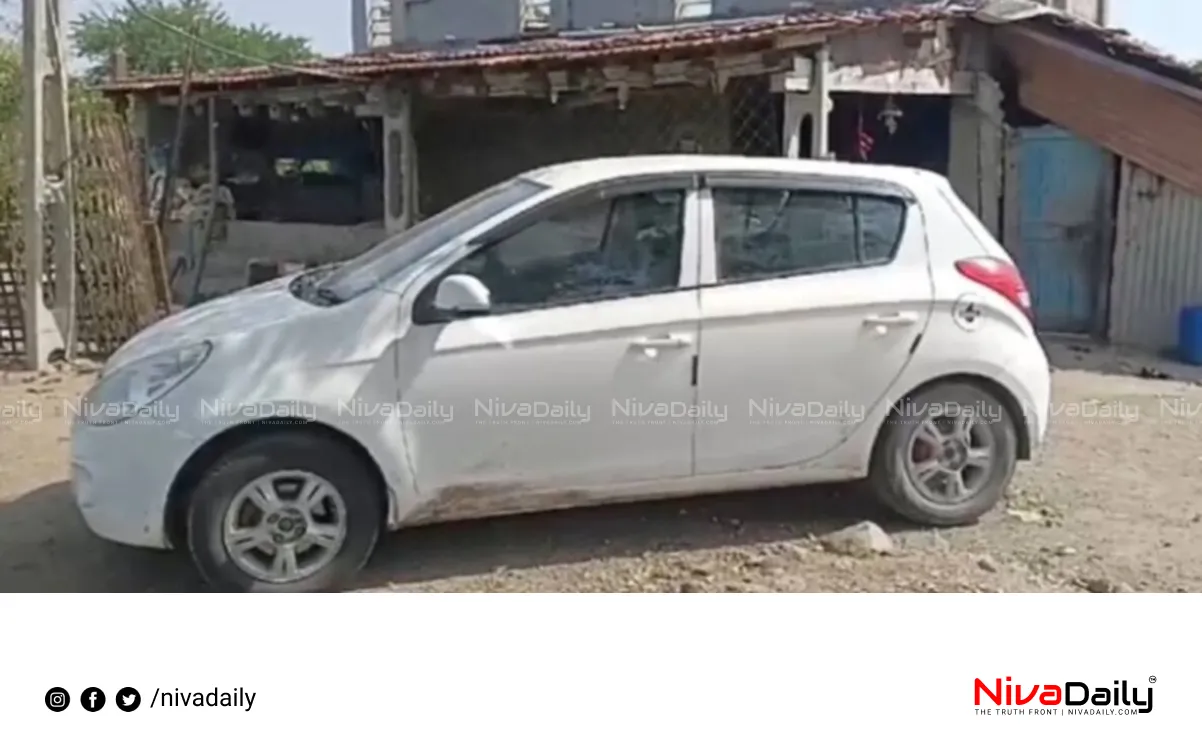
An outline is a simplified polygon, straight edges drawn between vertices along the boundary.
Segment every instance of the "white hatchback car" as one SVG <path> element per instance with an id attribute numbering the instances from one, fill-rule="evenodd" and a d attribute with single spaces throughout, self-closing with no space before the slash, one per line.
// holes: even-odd
<path id="1" fill-rule="evenodd" d="M 72 479 L 78 505 L 90 529 L 108 540 L 151 548 L 187 547 L 202 575 L 217 588 L 236 590 L 320 590 L 344 585 L 367 562 L 382 532 L 418 523 L 771 486 L 866 479 L 883 501 L 909 519 L 936 526 L 971 522 L 998 503 L 1015 469 L 1044 440 L 1050 402 L 1050 367 L 1031 324 L 1024 281 L 1007 255 L 939 175 L 917 170 L 819 161 L 688 155 L 599 159 L 534 170 L 479 193 L 350 261 L 237 292 L 170 317 L 137 335 L 111 358 L 95 386 L 84 396 L 73 429 Z"/>

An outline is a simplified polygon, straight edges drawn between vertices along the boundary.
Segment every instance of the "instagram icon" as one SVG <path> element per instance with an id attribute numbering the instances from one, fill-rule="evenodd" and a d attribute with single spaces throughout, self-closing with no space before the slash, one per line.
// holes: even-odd
<path id="1" fill-rule="evenodd" d="M 60 687 L 54 687 L 47 691 L 45 695 L 45 702 L 48 709 L 55 712 L 60 712 L 66 709 L 70 703 L 70 696 L 66 690 Z"/>

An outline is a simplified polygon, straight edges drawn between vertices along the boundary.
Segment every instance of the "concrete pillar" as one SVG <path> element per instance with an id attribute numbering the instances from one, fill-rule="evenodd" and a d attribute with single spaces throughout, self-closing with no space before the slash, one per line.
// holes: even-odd
<path id="1" fill-rule="evenodd" d="M 953 188 L 964 203 L 976 214 L 979 210 L 979 194 L 977 186 L 977 176 L 978 130 L 976 124 L 976 111 L 972 96 L 954 96 L 951 101 L 950 110 L 948 168 L 948 178 Z"/>
<path id="2" fill-rule="evenodd" d="M 400 46 L 406 43 L 408 37 L 407 28 L 407 7 L 410 0 L 389 0 L 389 11 L 390 35 L 393 46 Z"/>
<path id="3" fill-rule="evenodd" d="M 817 52 L 814 59 L 811 92 L 811 106 L 814 113 L 811 152 L 815 159 L 828 159 L 830 155 L 830 115 L 833 109 L 833 102 L 830 96 L 829 83 L 831 63 L 828 47 L 824 45 Z"/>
<path id="4" fill-rule="evenodd" d="M 978 74 L 974 88 L 974 102 L 978 112 L 977 122 L 981 169 L 980 182 L 980 204 L 978 213 L 982 221 L 995 237 L 1000 236 L 1002 227 L 1000 210 L 1004 185 L 1004 155 L 1006 147 L 1005 126 L 1002 104 L 1003 95 L 1000 86 L 995 79 L 986 74 Z"/>
<path id="5" fill-rule="evenodd" d="M 782 140 L 782 150 L 786 158 L 796 159 L 800 157 L 802 149 L 801 145 L 802 125 L 808 112 L 808 103 L 804 94 L 794 93 L 784 93 L 784 108 Z"/>
<path id="6" fill-rule="evenodd" d="M 384 223 L 387 234 L 394 234 L 404 230 L 416 222 L 417 188 L 417 158 L 412 125 L 412 97 L 410 92 L 391 86 L 384 94 L 383 139 Z"/>
<path id="7" fill-rule="evenodd" d="M 47 134 L 58 140 L 64 136 L 61 127 L 65 114 L 60 110 L 58 118 L 47 130 L 45 112 L 48 102 L 55 107 L 66 99 L 61 86 L 55 86 L 47 96 L 47 74 L 52 72 L 51 57 L 62 49 L 51 49 L 48 35 L 48 4 L 42 0 L 25 0 L 23 11 L 23 107 L 24 135 L 22 139 L 23 161 L 21 197 L 24 247 L 22 264 L 25 272 L 24 303 L 24 341 L 28 367 L 32 369 L 44 368 L 55 349 L 66 349 L 56 319 L 44 302 L 43 285 L 45 266 L 45 214 L 48 180 L 45 172 L 46 142 Z M 52 152 L 62 154 L 57 147 L 62 142 L 56 142 Z M 74 267 L 73 261 L 68 261 L 68 271 Z"/>
<path id="8" fill-rule="evenodd" d="M 812 122 L 810 133 L 809 152 L 816 160 L 829 158 L 829 118 L 833 106 L 829 91 L 829 73 L 830 67 L 829 50 L 824 46 L 811 57 L 795 57 L 793 71 L 786 76 L 785 84 L 782 141 L 782 151 L 787 158 L 800 158 L 803 150 L 801 139 L 803 123 L 808 115 Z"/>
<path id="9" fill-rule="evenodd" d="M 1003 190 L 1006 141 L 1001 89 L 996 80 L 984 73 L 976 73 L 972 95 L 954 96 L 951 109 L 949 152 L 949 179 L 956 192 L 995 236 L 1001 236 L 1002 224 L 1000 205 Z"/>
<path id="10" fill-rule="evenodd" d="M 371 50 L 371 36 L 369 26 L 369 0 L 352 0 L 352 17 L 351 21 L 352 31 L 352 52 L 356 54 L 362 54 Z"/>

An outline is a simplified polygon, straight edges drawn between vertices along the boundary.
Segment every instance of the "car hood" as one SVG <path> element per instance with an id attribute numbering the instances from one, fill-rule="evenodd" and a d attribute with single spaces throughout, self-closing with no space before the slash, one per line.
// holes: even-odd
<path id="1" fill-rule="evenodd" d="M 158 352 L 224 336 L 239 335 L 252 332 L 314 312 L 321 312 L 322 308 L 296 298 L 287 290 L 294 276 L 287 276 L 209 301 L 164 318 L 143 330 L 132 338 L 113 355 L 105 366 L 105 372 L 126 363 Z"/>

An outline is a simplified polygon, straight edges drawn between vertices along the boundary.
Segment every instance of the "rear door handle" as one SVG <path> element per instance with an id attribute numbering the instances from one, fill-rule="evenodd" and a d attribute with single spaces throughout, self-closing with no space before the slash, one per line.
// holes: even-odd
<path id="1" fill-rule="evenodd" d="M 918 313 L 912 312 L 901 312 L 893 314 L 883 315 L 877 314 L 868 316 L 864 318 L 864 324 L 871 326 L 904 326 L 916 324 L 919 319 Z"/>
<path id="2" fill-rule="evenodd" d="M 642 350 L 686 348 L 692 344 L 691 338 L 685 335 L 675 334 L 670 334 L 662 336 L 640 338 L 631 342 L 631 346 Z"/>

